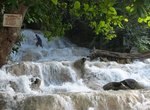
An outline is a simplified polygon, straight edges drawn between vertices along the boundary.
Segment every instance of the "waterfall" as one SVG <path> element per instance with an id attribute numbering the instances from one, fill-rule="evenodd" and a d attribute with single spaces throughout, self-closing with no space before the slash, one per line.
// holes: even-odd
<path id="1" fill-rule="evenodd" d="M 150 58 L 143 61 L 135 61 L 129 64 L 119 64 L 116 62 L 102 62 L 98 60 L 92 61 L 86 60 L 83 65 L 81 62 L 83 57 L 88 56 L 90 50 L 86 48 L 79 47 L 64 38 L 56 38 L 49 42 L 47 40 L 42 33 L 38 33 L 42 40 L 43 47 L 36 47 L 35 42 L 35 33 L 31 30 L 23 30 L 22 33 L 24 37 L 20 47 L 18 53 L 11 53 L 11 60 L 8 64 L 3 66 L 0 70 L 0 110 L 149 110 L 150 108 L 150 68 Z M 110 82 L 121 81 L 125 79 L 131 79 L 131 78 L 139 82 L 146 89 L 134 90 L 120 90 L 116 91 L 112 90 L 106 91 L 102 89 L 104 85 Z"/>
<path id="2" fill-rule="evenodd" d="M 43 48 L 41 47 L 36 47 L 36 38 L 35 34 L 37 34 L 37 32 L 34 32 L 30 30 L 24 30 L 22 31 L 23 41 L 21 43 L 21 47 L 19 48 L 18 53 L 12 53 L 11 56 L 12 60 L 15 61 L 51 61 L 60 61 L 71 60 L 75 60 L 83 56 L 89 55 L 89 49 L 85 48 L 83 48 L 79 47 L 74 44 L 71 43 L 68 39 L 64 38 L 53 38 L 53 40 L 49 42 L 48 41 L 44 36 L 42 33 L 38 32 L 38 37 L 39 35 L 42 40 Z"/>

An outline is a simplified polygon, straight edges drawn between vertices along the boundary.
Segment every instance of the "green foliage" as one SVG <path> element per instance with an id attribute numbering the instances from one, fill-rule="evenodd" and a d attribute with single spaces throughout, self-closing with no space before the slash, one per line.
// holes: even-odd
<path id="1" fill-rule="evenodd" d="M 130 13 L 134 14 L 134 16 L 141 17 L 141 18 L 145 18 L 148 14 L 148 12 L 150 8 L 150 0 L 135 0 L 135 1 L 130 3 L 130 4 L 126 6 L 126 11 Z"/>
<path id="2" fill-rule="evenodd" d="M 58 1 L 59 0 L 51 0 L 56 6 L 58 2 Z"/>
<path id="3" fill-rule="evenodd" d="M 143 23 L 148 25 L 149 28 L 150 26 L 150 16 L 146 15 L 148 16 L 145 16 L 145 18 L 141 18 L 141 17 L 138 18 L 138 22 L 142 24 Z"/>
<path id="4" fill-rule="evenodd" d="M 23 38 L 26 38 L 22 35 L 21 35 L 14 45 L 12 49 L 12 53 L 16 53 L 15 52 L 17 53 L 19 48 L 21 45 L 21 41 L 23 41 Z"/>
<path id="5" fill-rule="evenodd" d="M 109 40 L 110 40 L 116 37 L 116 29 L 126 29 L 127 25 L 125 24 L 132 25 L 132 23 L 136 24 L 137 26 L 142 25 L 145 30 L 149 25 L 150 27 L 150 0 L 128 0 L 130 1 L 122 0 L 69 0 L 17 0 L 4 0 L 0 5 L 0 10 L 4 9 L 3 7 L 5 7 L 4 13 L 8 13 L 13 10 L 17 10 L 20 4 L 23 4 L 29 7 L 28 11 L 25 17 L 25 20 L 29 23 L 40 23 L 42 27 L 41 28 L 44 32 L 49 38 L 50 39 L 54 36 L 62 36 L 67 30 L 71 29 L 73 24 L 78 20 L 84 22 L 90 26 L 92 28 L 96 35 L 100 35 L 102 34 L 107 37 L 105 38 Z M 140 37 L 140 32 L 136 33 L 136 30 L 131 30 L 133 34 L 134 32 L 134 36 L 138 36 L 139 39 Z M 0 17 L 1 23 L 2 21 L 2 16 Z M 136 29 L 136 27 L 127 27 L 130 28 L 134 28 Z M 128 35 L 132 37 L 132 34 Z M 3 15 L 2 11 L 0 14 Z M 143 43 L 147 44 L 146 42 Z"/>
<path id="6" fill-rule="evenodd" d="M 80 9 L 80 2 L 79 1 L 75 1 L 74 6 L 75 11 L 76 10 Z"/>
<path id="7" fill-rule="evenodd" d="M 88 11 L 89 7 L 89 4 L 85 3 L 82 5 L 84 6 L 84 10 L 85 12 Z"/>
<path id="8" fill-rule="evenodd" d="M 129 3 L 125 5 L 125 10 L 126 11 L 122 10 L 122 14 L 123 12 L 124 14 L 128 19 L 127 22 L 123 24 L 124 26 L 124 28 L 126 32 L 126 36 L 129 36 L 126 39 L 130 46 L 136 47 L 140 50 L 138 51 L 145 51 L 149 49 L 150 40 L 149 37 L 148 26 L 150 26 L 150 22 L 149 24 L 150 19 L 149 12 L 150 6 L 149 1 L 150 3 L 150 0 L 136 0 L 133 2 L 127 2 Z"/>
<path id="9" fill-rule="evenodd" d="M 126 43 L 127 41 L 129 45 L 133 47 L 137 47 L 141 53 L 142 52 L 148 50 L 149 50 L 150 42 L 150 40 L 148 30 L 144 25 L 140 25 L 140 26 L 135 23 L 132 22 L 132 25 L 126 25 L 125 30 L 126 28 L 126 36 L 128 36 L 126 39 Z"/>
<path id="10" fill-rule="evenodd" d="M 77 18 L 82 20 L 83 21 L 88 23 L 90 27 L 92 27 L 94 31 L 97 35 L 102 34 L 106 36 L 106 40 L 107 39 L 111 40 L 112 38 L 116 37 L 116 36 L 115 32 L 114 27 L 118 27 L 123 28 L 122 21 L 127 20 L 128 19 L 121 15 L 118 15 L 117 10 L 114 6 L 116 5 L 116 4 L 115 0 L 97 1 L 93 0 L 89 3 L 86 1 L 79 0 L 81 1 L 76 1 L 74 7 L 76 6 L 77 8 L 70 9 L 71 16 L 73 16 Z"/>

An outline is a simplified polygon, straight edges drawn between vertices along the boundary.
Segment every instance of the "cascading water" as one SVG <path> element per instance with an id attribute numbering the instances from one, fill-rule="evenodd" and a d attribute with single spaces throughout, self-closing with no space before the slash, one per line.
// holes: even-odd
<path id="1" fill-rule="evenodd" d="M 88 49 L 84 48 L 82 48 L 78 47 L 67 40 L 68 39 L 62 38 L 56 38 L 52 40 L 54 41 L 48 42 L 47 40 L 44 36 L 43 34 L 38 32 L 38 34 L 42 40 L 43 45 L 43 49 L 42 47 L 36 47 L 36 37 L 34 32 L 29 30 L 25 30 L 23 31 L 22 32 L 23 37 L 24 35 L 23 42 L 22 41 L 21 46 L 18 53 L 11 54 L 12 60 L 15 61 L 48 61 L 52 60 L 56 61 L 74 60 L 80 58 L 82 56 L 88 55 L 89 51 Z"/>
<path id="2" fill-rule="evenodd" d="M 24 40 L 21 44 L 18 53 L 11 54 L 11 60 L 8 64 L 3 66 L 0 70 L 0 110 L 150 110 L 150 89 L 150 61 L 148 58 L 142 62 L 136 61 L 130 64 L 119 64 L 115 62 L 87 61 L 83 65 L 80 59 L 89 55 L 89 49 L 79 47 L 73 44 L 66 39 L 62 38 L 57 38 L 50 42 L 39 33 L 38 34 L 41 38 L 43 43 L 43 47 L 36 47 L 35 42 L 35 33 L 30 30 L 23 30 L 22 33 L 24 36 Z M 120 81 L 128 78 L 132 78 L 139 82 L 146 89 L 134 90 L 122 90 L 116 91 L 110 90 L 105 92 L 102 87 L 109 82 Z"/>

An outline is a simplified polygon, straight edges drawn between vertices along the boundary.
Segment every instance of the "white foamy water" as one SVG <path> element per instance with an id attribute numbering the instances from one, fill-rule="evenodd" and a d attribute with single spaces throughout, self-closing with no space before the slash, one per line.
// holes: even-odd
<path id="1" fill-rule="evenodd" d="M 22 31 L 23 39 L 23 43 L 22 41 L 21 46 L 18 53 L 12 54 L 11 55 L 13 61 L 53 61 L 51 60 L 59 61 L 70 60 L 74 60 L 80 58 L 81 56 L 85 56 L 89 54 L 89 49 L 85 48 L 78 47 L 70 42 L 65 38 L 54 38 L 52 41 L 48 42 L 48 41 L 44 36 L 43 34 L 39 32 L 37 33 L 30 30 L 24 30 Z M 39 46 L 40 47 L 36 47 L 36 38 L 35 34 L 37 34 L 42 40 L 43 48 Z"/>
<path id="2" fill-rule="evenodd" d="M 66 39 L 62 38 L 57 38 L 52 41 L 48 42 L 46 38 L 44 38 L 43 34 L 39 33 L 38 34 L 41 38 L 43 42 L 43 47 L 35 47 L 35 33 L 30 30 L 25 30 L 21 32 L 24 36 L 24 40 L 21 44 L 21 46 L 18 53 L 11 54 L 12 60 L 9 64 L 3 66 L 0 71 L 0 93 L 6 93 L 10 95 L 3 98 L 8 102 L 4 109 L 14 110 L 14 106 L 20 110 L 19 107 L 24 107 L 23 110 L 82 110 L 150 110 L 150 90 L 149 92 L 150 84 L 150 58 L 143 61 L 135 61 L 130 64 L 119 64 L 115 62 L 86 61 L 83 67 L 79 62 L 76 66 L 74 62 L 80 59 L 89 55 L 89 49 L 79 47 L 73 44 Z M 109 82 L 120 81 L 128 78 L 133 78 L 146 88 L 143 90 L 133 90 L 105 91 L 101 88 Z M 11 101 L 9 97 L 12 97 Z M 48 104 L 48 102 L 52 104 Z"/>

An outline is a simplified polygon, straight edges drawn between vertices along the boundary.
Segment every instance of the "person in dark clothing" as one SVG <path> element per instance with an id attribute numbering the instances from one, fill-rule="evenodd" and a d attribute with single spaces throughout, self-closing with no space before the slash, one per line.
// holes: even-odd
<path id="1" fill-rule="evenodd" d="M 40 46 L 43 48 L 42 41 L 40 37 L 36 34 L 35 35 L 37 40 L 36 45 L 37 47 Z"/>

